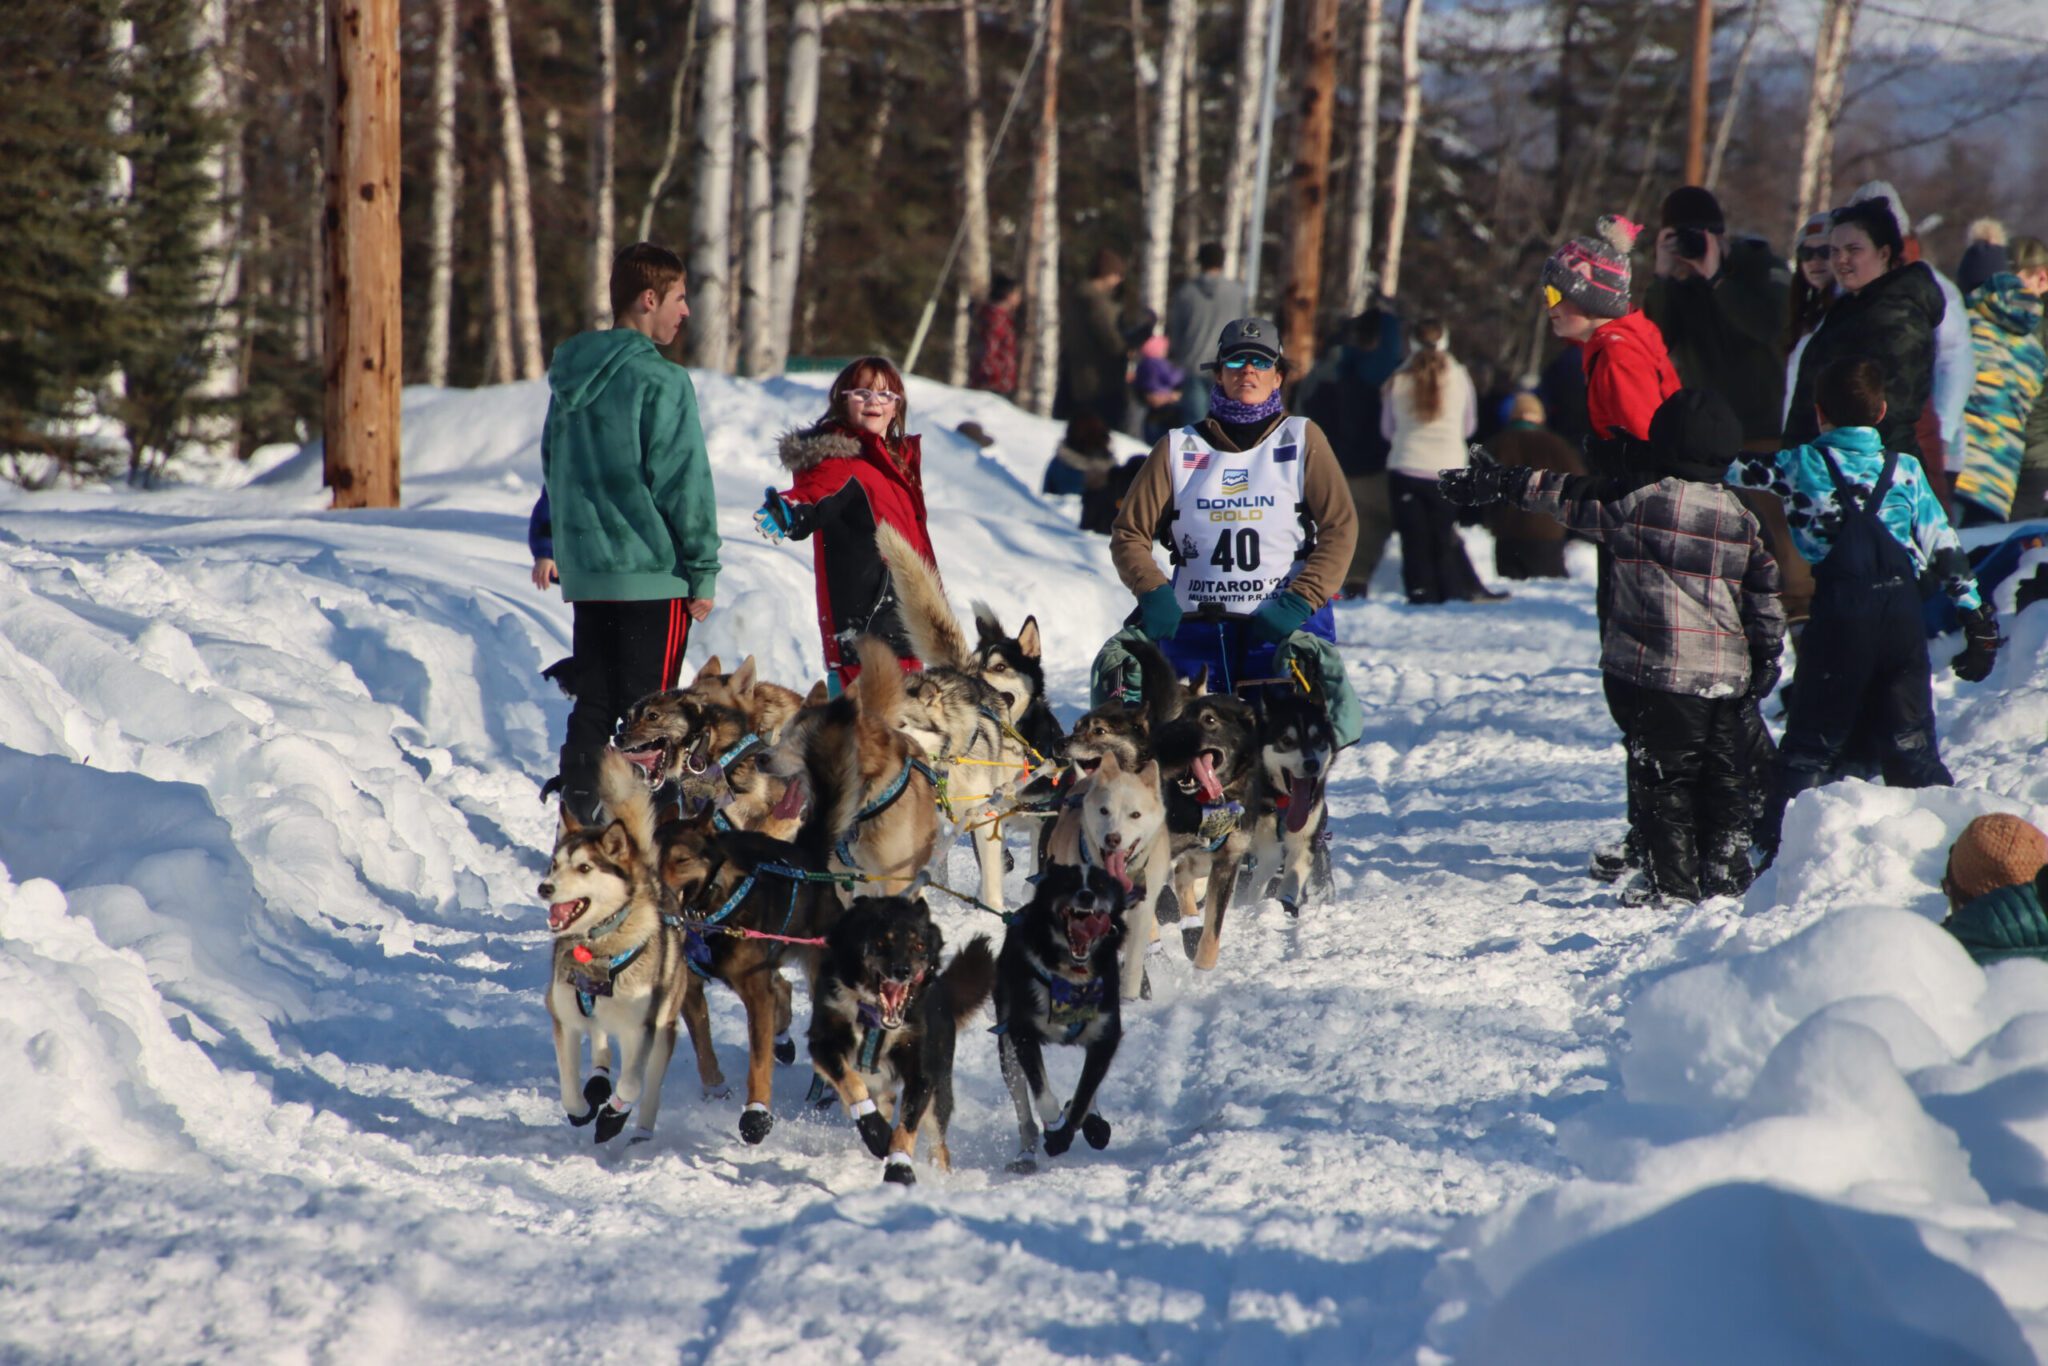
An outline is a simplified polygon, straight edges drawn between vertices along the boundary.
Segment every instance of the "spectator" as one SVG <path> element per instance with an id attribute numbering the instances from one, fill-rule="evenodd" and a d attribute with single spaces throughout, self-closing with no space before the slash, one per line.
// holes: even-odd
<path id="1" fill-rule="evenodd" d="M 1341 594 L 1348 598 L 1364 598 L 1394 529 L 1387 466 L 1389 444 L 1381 429 L 1382 387 L 1400 366 L 1402 355 L 1401 321 L 1391 308 L 1377 301 L 1366 312 L 1346 322 L 1337 338 L 1296 392 L 1297 407 L 1328 434 L 1354 502 L 1359 524 L 1353 559 L 1345 575 Z"/>
<path id="2" fill-rule="evenodd" d="M 1721 205 L 1710 191 L 1694 185 L 1673 190 L 1663 201 L 1654 252 L 1654 276 L 1644 296 L 1644 313 L 1658 326 L 1679 379 L 1685 387 L 1715 391 L 1734 409 L 1742 424 L 1744 442 L 1772 449 L 1782 429 L 1783 373 L 1779 358 L 1780 302 L 1790 274 L 1762 238 L 1729 235 Z"/>
<path id="3" fill-rule="evenodd" d="M 2017 816 L 2000 813 L 1974 818 L 1951 847 L 1941 886 L 1951 909 L 1943 924 L 1981 966 L 2017 956 L 2048 960 L 2048 911 L 2044 911 L 2044 868 L 2048 868 L 2048 839 L 2039 828 Z"/>
<path id="4" fill-rule="evenodd" d="M 1815 566 L 1816 594 L 1801 645 L 1799 680 L 1792 693 L 1771 799 L 1758 842 L 1774 856 L 1786 804 L 1793 795 L 1835 780 L 1852 738 L 1873 743 L 1887 784 L 1910 787 L 1946 785 L 1953 781 L 1939 754 L 1929 677 L 1930 663 L 1917 583 L 1923 572 L 1939 582 L 1963 615 L 1966 649 L 1951 664 L 1958 677 L 1974 682 L 1987 677 L 2001 643 L 1992 609 L 1982 598 L 1947 517 L 1914 456 L 1885 449 L 1885 376 L 1877 362 L 1851 355 L 1830 363 L 1814 381 L 1821 429 L 1814 443 L 1736 461 L 1727 478 L 1738 486 L 1769 489 L 1785 501 L 1801 553 Z"/>
<path id="5" fill-rule="evenodd" d="M 1945 309 L 1934 334 L 1934 369 L 1930 400 L 1918 419 L 1922 466 L 1936 481 L 1946 503 L 1951 480 L 1961 467 L 1965 443 L 1964 425 L 1967 400 L 1975 381 L 1975 363 L 1968 319 L 1961 290 L 1929 261 L 1927 267 L 1942 294 Z M 1849 199 L 1851 204 L 1882 198 L 1890 207 L 1903 240 L 1903 258 L 1908 264 L 1922 261 L 1922 247 L 1897 191 L 1888 181 L 1874 180 L 1859 188 Z"/>
<path id="6" fill-rule="evenodd" d="M 1155 442 L 1168 432 L 1186 423 L 1188 411 L 1183 399 L 1183 391 L 1187 381 L 1187 372 L 1167 358 L 1168 343 L 1166 336 L 1155 334 L 1144 339 L 1139 346 L 1139 359 L 1133 373 L 1132 389 L 1140 405 L 1142 436 L 1147 443 Z"/>
<path id="7" fill-rule="evenodd" d="M 1955 485 L 1955 504 L 1963 527 L 2004 522 L 2009 518 L 2024 457 L 2027 421 L 2040 397 L 2048 362 L 2041 335 L 2043 320 L 2042 293 L 2048 289 L 2048 244 L 2025 236 L 2010 243 L 2009 259 L 2014 271 L 1995 273 L 1968 298 L 1978 377 L 1966 409 L 1967 451 Z"/>
<path id="8" fill-rule="evenodd" d="M 1903 238 L 1888 203 L 1878 200 L 1853 204 L 1834 212 L 1830 234 L 1831 261 L 1840 292 L 1801 356 L 1784 438 L 1788 448 L 1808 445 L 1822 432 L 1814 410 L 1817 377 L 1838 360 L 1862 356 L 1877 362 L 1885 380 L 1882 449 L 1919 458 L 1920 448 L 1919 416 L 1934 392 L 1934 335 L 1947 307 L 1930 266 L 1905 261 Z"/>
<path id="9" fill-rule="evenodd" d="M 1574 238 L 1549 258 L 1542 274 L 1551 330 L 1580 351 L 1585 375 L 1589 436 L 1587 442 L 1588 466 L 1596 474 L 1619 474 L 1626 466 L 1627 444 L 1647 441 L 1650 418 L 1680 384 L 1659 330 L 1644 314 L 1631 308 L 1629 251 L 1641 228 L 1623 217 L 1610 215 L 1600 218 L 1595 236 Z"/>
<path id="10" fill-rule="evenodd" d="M 1197 252 L 1197 274 L 1183 282 L 1172 294 L 1168 306 L 1166 328 L 1168 358 L 1188 376 L 1187 403 L 1190 414 L 1206 413 L 1209 385 L 1199 367 L 1212 359 L 1223 328 L 1231 321 L 1249 314 L 1250 306 L 1244 284 L 1223 274 L 1225 251 L 1218 242 L 1203 243 Z"/>
<path id="11" fill-rule="evenodd" d="M 1070 419 L 1083 413 L 1095 413 L 1113 430 L 1124 430 L 1128 419 L 1127 379 L 1129 350 L 1120 323 L 1118 295 L 1127 269 L 1121 256 L 1106 248 L 1096 251 L 1088 278 L 1071 294 L 1061 325 L 1062 402 L 1055 414 Z"/>
<path id="12" fill-rule="evenodd" d="M 1109 430 L 1096 414 L 1083 414 L 1072 420 L 1045 471 L 1041 492 L 1063 496 L 1084 495 L 1090 487 L 1101 487 L 1115 462 Z"/>
<path id="13" fill-rule="evenodd" d="M 1565 527 L 1552 517 L 1503 503 L 1494 509 L 1489 522 L 1495 539 L 1496 573 L 1505 578 L 1564 577 Z M 1508 423 L 1487 444 L 1500 466 L 1576 475 L 1585 474 L 1583 461 L 1570 443 L 1544 426 L 1545 412 L 1541 399 L 1534 392 L 1523 392 L 1511 398 Z"/>
<path id="14" fill-rule="evenodd" d="M 969 386 L 1008 397 L 1014 394 L 1017 384 L 1017 351 L 1016 310 L 1022 299 L 1021 285 L 1011 277 L 999 274 L 992 278 L 987 297 L 974 311 L 971 328 Z"/>
<path id="15" fill-rule="evenodd" d="M 1467 442 L 1477 425 L 1476 394 L 1467 370 L 1449 354 L 1447 331 L 1441 320 L 1426 319 L 1416 328 L 1410 357 L 1383 389 L 1382 432 L 1391 444 L 1388 465 L 1394 522 L 1401 540 L 1404 589 L 1410 604 L 1434 604 L 1449 601 L 1499 601 L 1509 595 L 1485 589 L 1470 562 L 1457 526 L 1457 509 L 1443 496 L 1437 481 L 1444 472 L 1464 469 L 1469 461 Z"/>
<path id="16" fill-rule="evenodd" d="M 2006 226 L 1996 218 L 1975 219 L 1966 230 L 1966 246 L 1954 278 L 1959 290 L 1966 299 L 1994 275 L 2011 269 L 2007 247 L 2008 233 Z"/>
<path id="17" fill-rule="evenodd" d="M 1785 347 L 1787 354 L 1782 390 L 1784 407 L 1780 418 L 1788 419 L 1803 351 L 1838 295 L 1830 254 L 1829 237 L 1832 225 L 1832 212 L 1824 211 L 1813 215 L 1802 229 L 1795 250 L 1795 267 L 1788 286 L 1789 304 Z"/>

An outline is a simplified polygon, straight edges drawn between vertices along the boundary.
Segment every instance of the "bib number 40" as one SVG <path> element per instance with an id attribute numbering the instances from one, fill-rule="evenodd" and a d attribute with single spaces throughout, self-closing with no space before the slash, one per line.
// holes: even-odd
<path id="1" fill-rule="evenodd" d="M 1261 542 L 1259 532 L 1251 527 L 1221 532 L 1208 562 L 1227 574 L 1258 570 L 1261 560 Z"/>

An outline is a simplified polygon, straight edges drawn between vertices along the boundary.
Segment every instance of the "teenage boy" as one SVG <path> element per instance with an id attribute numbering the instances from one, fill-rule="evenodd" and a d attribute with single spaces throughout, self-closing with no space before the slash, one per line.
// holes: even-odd
<path id="1" fill-rule="evenodd" d="M 1602 642 L 1602 668 L 1609 705 L 1628 736 L 1628 784 L 1644 869 L 1622 892 L 1624 905 L 1738 894 L 1749 885 L 1751 763 L 1743 725 L 1744 706 L 1768 692 L 1777 680 L 1784 628 L 1776 565 L 1763 544 L 1758 523 L 1722 481 L 1742 442 L 1740 421 L 1721 397 L 1705 391 L 1680 390 L 1660 406 L 1650 424 L 1636 488 L 1613 498 L 1572 496 L 1586 481 L 1558 472 L 1501 466 L 1476 455 L 1473 467 L 1439 476 L 1445 497 L 1463 506 L 1505 504 L 1549 515 L 1607 548 L 1612 556 L 1610 611 Z"/>
<path id="2" fill-rule="evenodd" d="M 662 355 L 688 315 L 683 261 L 668 249 L 640 242 L 617 253 L 609 281 L 615 326 L 574 336 L 556 349 L 548 374 L 551 395 L 540 448 L 554 568 L 573 613 L 573 653 L 561 682 L 574 700 L 560 757 L 563 808 L 586 820 L 595 819 L 598 763 L 622 715 L 642 696 L 676 686 L 691 624 L 711 612 L 720 559 L 715 497 L 694 389 L 688 372 Z M 536 562 L 535 585 L 546 589 L 544 566 Z"/>
<path id="3" fill-rule="evenodd" d="M 1956 676 L 1972 683 L 1988 676 L 2001 642 L 1993 609 L 1983 599 L 1938 497 L 1916 457 L 1885 450 L 1877 426 L 1886 413 L 1884 373 L 1873 360 L 1846 356 L 1823 369 L 1813 391 L 1820 434 L 1814 442 L 1769 455 L 1746 455 L 1728 471 L 1730 484 L 1768 490 L 1783 499 L 1796 547 L 1813 566 L 1816 587 L 1770 799 L 1758 838 L 1767 858 L 1775 855 L 1786 805 L 1793 795 L 1834 780 L 1851 737 L 1877 750 L 1886 784 L 1907 787 L 1947 785 L 1953 781 L 1939 754 L 1931 696 L 1930 661 L 1917 582 L 1928 573 L 1953 600 L 1962 617 L 1966 648 L 1951 663 Z"/>

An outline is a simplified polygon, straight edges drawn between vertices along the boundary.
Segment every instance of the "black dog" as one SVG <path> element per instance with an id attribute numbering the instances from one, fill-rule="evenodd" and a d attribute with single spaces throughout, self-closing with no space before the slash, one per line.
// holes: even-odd
<path id="1" fill-rule="evenodd" d="M 1208 970 L 1216 966 L 1222 926 L 1250 841 L 1247 811 L 1255 803 L 1260 777 L 1260 728 L 1252 706 L 1234 695 L 1200 693 L 1199 688 L 1171 722 L 1158 728 L 1153 737 L 1155 754 L 1160 762 L 1174 857 L 1174 895 L 1182 916 L 1197 905 L 1196 890 L 1206 878 L 1201 929 L 1183 929 L 1184 942 L 1197 969 Z"/>
<path id="2" fill-rule="evenodd" d="M 1330 884 L 1326 842 L 1322 836 L 1327 827 L 1326 785 L 1338 747 L 1328 708 L 1322 698 L 1290 684 L 1265 689 L 1259 696 L 1260 774 L 1252 789 L 1247 822 L 1253 832 L 1253 853 L 1257 882 L 1278 899 L 1289 915 L 1297 915 L 1310 894 L 1327 891 Z"/>
<path id="3" fill-rule="evenodd" d="M 1032 900 L 1015 914 L 996 964 L 995 996 L 1001 1067 L 1015 1104 L 1020 1128 L 1020 1152 L 1009 1168 L 1019 1172 L 1035 1171 L 1040 1134 L 1034 1113 L 1045 1121 L 1044 1150 L 1058 1157 L 1070 1148 L 1076 1129 L 1098 1151 L 1109 1143 L 1112 1128 L 1094 1109 L 1095 1098 L 1121 1040 L 1118 950 L 1125 934 L 1122 887 L 1104 870 L 1055 865 L 1043 872 Z M 1049 1088 L 1043 1050 L 1047 1043 L 1085 1048 L 1080 1078 L 1064 1111 Z"/>
<path id="4" fill-rule="evenodd" d="M 996 967 L 987 936 L 975 936 L 942 972 L 939 966 L 943 940 L 923 899 L 859 897 L 829 932 L 807 1040 L 815 1069 L 839 1094 L 869 1150 L 885 1162 L 884 1181 L 914 1184 L 913 1157 L 920 1129 L 930 1125 L 933 1156 L 942 1170 L 951 1170 L 946 1134 L 954 1108 L 953 1065 L 957 1032 L 989 997 Z M 894 1132 L 886 1116 L 894 1109 Z"/>

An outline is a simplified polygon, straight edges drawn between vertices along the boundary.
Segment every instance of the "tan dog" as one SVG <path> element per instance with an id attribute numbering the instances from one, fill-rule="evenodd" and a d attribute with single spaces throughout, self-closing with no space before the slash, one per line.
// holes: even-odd
<path id="1" fill-rule="evenodd" d="M 1146 994 L 1145 958 L 1158 937 L 1157 902 L 1170 881 L 1174 864 L 1157 761 L 1149 761 L 1134 772 L 1125 770 L 1114 750 L 1102 753 L 1097 767 L 1078 782 L 1065 804 L 1048 843 L 1048 856 L 1054 864 L 1102 869 L 1117 881 L 1125 893 L 1127 933 L 1124 940 L 1120 992 L 1126 1001 Z"/>
<path id="2" fill-rule="evenodd" d="M 757 681 L 751 655 L 730 675 L 721 674 L 714 656 L 687 687 L 651 695 L 637 702 L 624 720 L 615 746 L 640 769 L 651 791 L 673 785 L 682 820 L 710 819 L 717 828 L 761 829 L 782 839 L 793 837 L 801 821 L 801 797 L 785 805 L 788 785 L 764 771 L 762 761 L 803 703 L 792 690 Z"/>

